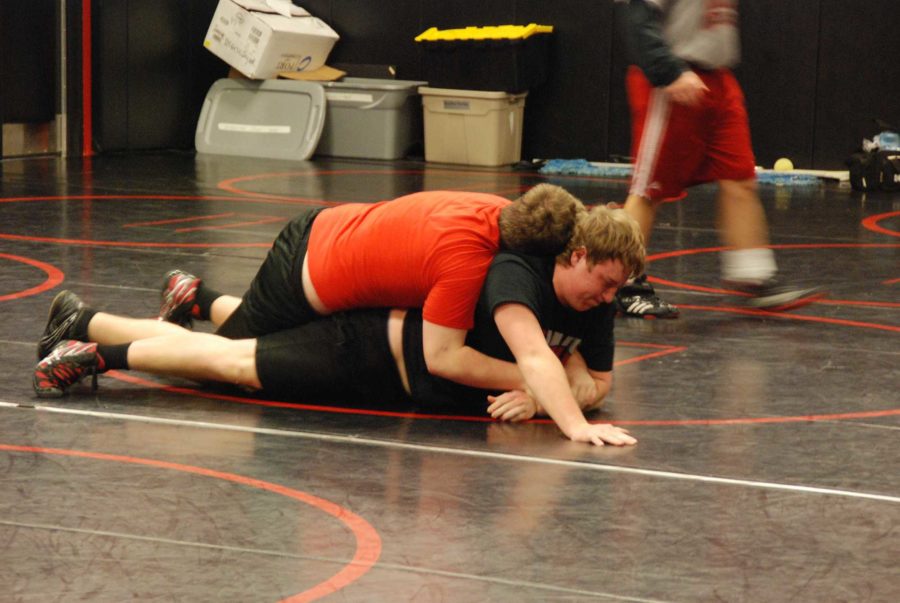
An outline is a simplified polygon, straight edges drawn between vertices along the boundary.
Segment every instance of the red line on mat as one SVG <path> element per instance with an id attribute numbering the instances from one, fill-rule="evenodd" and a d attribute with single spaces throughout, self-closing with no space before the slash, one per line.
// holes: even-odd
<path id="1" fill-rule="evenodd" d="M 353 559 L 338 572 L 312 588 L 281 600 L 285 602 L 296 603 L 312 601 L 333 593 L 355 581 L 368 572 L 380 557 L 382 546 L 381 539 L 375 528 L 359 515 L 328 500 L 292 488 L 246 476 L 190 465 L 144 458 L 76 450 L 0 444 L 0 450 L 64 456 L 134 464 L 210 477 L 270 492 L 293 499 L 318 509 L 339 520 L 352 532 L 356 541 L 356 549 Z"/>

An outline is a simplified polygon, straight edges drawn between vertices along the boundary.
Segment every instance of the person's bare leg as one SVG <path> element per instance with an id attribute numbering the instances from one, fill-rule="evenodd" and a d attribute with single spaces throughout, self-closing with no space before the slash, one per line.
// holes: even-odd
<path id="1" fill-rule="evenodd" d="M 717 200 L 719 232 L 722 242 L 730 248 L 722 252 L 722 277 L 726 284 L 748 296 L 743 301 L 751 307 L 775 311 L 784 311 L 800 307 L 824 296 L 824 292 L 818 287 L 789 285 L 778 277 L 778 268 L 774 252 L 769 246 L 769 233 L 765 213 L 757 191 L 756 180 L 733 181 L 722 180 Z"/>
<path id="2" fill-rule="evenodd" d="M 182 377 L 198 381 L 213 381 L 233 384 L 258 389 L 262 387 L 256 370 L 255 357 L 257 339 L 232 340 L 217 335 L 184 331 L 184 333 L 137 340 L 128 347 L 128 365 L 130 369 L 166 376 Z"/>
<path id="3" fill-rule="evenodd" d="M 649 245 L 650 236 L 652 232 L 659 203 L 649 199 L 640 195 L 630 194 L 627 198 L 624 206 L 624 210 L 637 221 L 640 226 L 644 239 L 645 246 Z"/>
<path id="4" fill-rule="evenodd" d="M 104 344 L 117 344 L 128 343 L 136 340 L 167 335 L 176 335 L 191 332 L 186 329 L 175 324 L 154 319 L 143 319 L 131 318 L 98 311 L 91 319 L 87 329 L 88 341 Z"/>
<path id="5" fill-rule="evenodd" d="M 717 227 L 722 242 L 729 248 L 721 254 L 723 280 L 730 282 L 762 283 L 774 277 L 777 271 L 774 252 L 768 248 L 768 228 L 765 213 L 757 192 L 756 180 L 733 181 L 724 179 L 720 184 L 717 200 Z"/>
<path id="6" fill-rule="evenodd" d="M 717 225 L 722 242 L 727 246 L 737 249 L 761 248 L 769 244 L 768 227 L 764 209 L 757 192 L 757 184 L 755 180 L 736 181 L 732 180 L 721 180 L 719 184 L 719 190 L 717 198 Z"/>
<path id="7" fill-rule="evenodd" d="M 234 311 L 241 304 L 241 298 L 229 295 L 223 295 L 215 299 L 210 308 L 210 321 L 217 327 L 223 324 Z"/>

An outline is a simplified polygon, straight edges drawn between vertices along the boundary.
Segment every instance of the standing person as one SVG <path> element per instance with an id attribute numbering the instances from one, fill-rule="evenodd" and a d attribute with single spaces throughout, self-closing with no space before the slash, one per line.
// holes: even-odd
<path id="1" fill-rule="evenodd" d="M 408 395 L 420 403 L 456 403 L 489 399 L 488 413 L 503 420 L 522 420 L 538 413 L 550 416 L 570 440 L 593 443 L 632 444 L 637 441 L 620 428 L 588 423 L 581 410 L 599 407 L 612 385 L 614 294 L 627 278 L 643 269 L 644 250 L 638 225 L 622 211 L 599 207 L 581 215 L 569 245 L 555 258 L 500 252 L 492 263 L 474 314 L 474 327 L 465 342 L 480 352 L 520 367 L 528 391 L 484 391 L 444 380 L 429 371 L 422 336 L 425 326 L 421 310 L 359 310 L 333 314 L 298 327 L 249 339 L 231 339 L 207 333 L 194 333 L 168 322 L 119 316 L 87 308 L 72 292 L 61 292 L 51 307 L 51 323 L 69 326 L 47 330 L 43 341 L 54 349 L 36 365 L 33 376 L 34 391 L 41 397 L 61 395 L 85 375 L 113 369 L 130 369 L 166 375 L 233 383 L 283 398 L 359 396 L 393 399 Z"/>
<path id="2" fill-rule="evenodd" d="M 652 231 L 657 210 L 663 199 L 679 196 L 688 186 L 710 182 L 718 182 L 717 221 L 721 240 L 729 249 L 721 253 L 722 282 L 745 298 L 749 307 L 781 312 L 807 304 L 823 295 L 818 288 L 799 288 L 784 284 L 778 276 L 776 261 L 769 244 L 766 217 L 758 195 L 749 124 L 742 91 L 730 69 L 739 62 L 738 0 L 617 0 L 628 4 L 624 9 L 626 37 L 633 57 L 625 80 L 632 117 L 632 153 L 635 158 L 634 175 L 624 209 L 640 223 L 646 244 Z M 643 275 L 621 289 L 616 299 L 621 314 L 652 318 L 674 318 L 679 314 L 676 307 L 659 299 Z"/>

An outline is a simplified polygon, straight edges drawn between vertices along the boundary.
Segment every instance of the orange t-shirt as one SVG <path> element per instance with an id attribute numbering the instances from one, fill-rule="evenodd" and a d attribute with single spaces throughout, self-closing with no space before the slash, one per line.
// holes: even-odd
<path id="1" fill-rule="evenodd" d="M 453 191 L 426 191 L 374 204 L 349 204 L 327 209 L 317 216 L 311 229 L 307 254 L 311 281 L 324 305 L 333 311 L 371 307 L 422 307 L 424 320 L 449 328 L 468 329 L 472 327 L 474 310 L 488 268 L 499 247 L 499 213 L 511 201 L 492 194 Z"/>

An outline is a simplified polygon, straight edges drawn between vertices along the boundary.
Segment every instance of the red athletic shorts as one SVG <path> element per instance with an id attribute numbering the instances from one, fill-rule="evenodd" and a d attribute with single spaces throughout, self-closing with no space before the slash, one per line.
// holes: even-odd
<path id="1" fill-rule="evenodd" d="M 632 153 L 635 158 L 635 166 L 630 193 L 653 199 L 677 197 L 689 186 L 720 180 L 747 180 L 755 177 L 755 160 L 752 150 L 748 118 L 741 89 L 730 70 L 701 71 L 697 72 L 709 89 L 700 105 L 689 107 L 671 101 L 661 88 L 654 88 L 638 67 L 631 66 L 625 78 L 632 117 Z"/>

